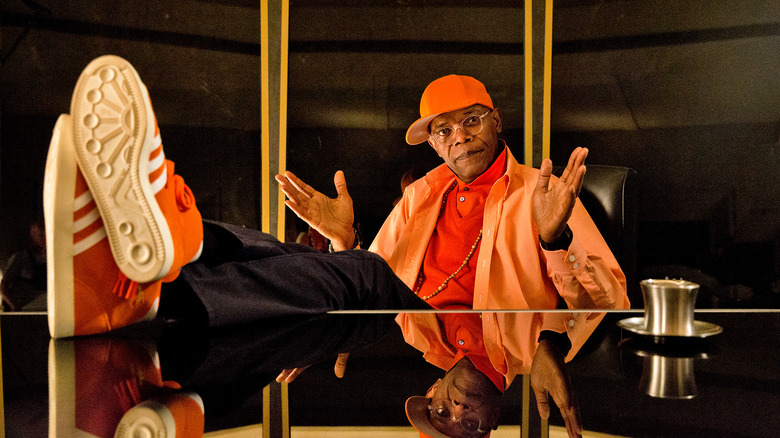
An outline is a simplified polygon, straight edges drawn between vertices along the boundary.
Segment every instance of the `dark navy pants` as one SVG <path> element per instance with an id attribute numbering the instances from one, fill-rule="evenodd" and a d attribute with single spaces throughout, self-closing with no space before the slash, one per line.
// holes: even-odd
<path id="1" fill-rule="evenodd" d="M 428 305 L 420 299 L 398 278 L 381 257 L 365 250 L 342 251 L 334 253 L 322 253 L 308 246 L 291 243 L 282 243 L 271 235 L 252 229 L 204 220 L 204 251 L 199 260 L 183 267 L 177 280 L 163 286 L 159 316 L 170 319 L 206 318 L 208 325 L 214 327 L 254 322 L 290 316 L 318 315 L 333 310 L 391 310 L 430 309 Z"/>

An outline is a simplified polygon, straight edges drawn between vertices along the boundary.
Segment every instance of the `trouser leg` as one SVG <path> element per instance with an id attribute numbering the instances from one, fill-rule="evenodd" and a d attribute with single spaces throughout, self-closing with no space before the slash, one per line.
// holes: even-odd
<path id="1" fill-rule="evenodd" d="M 375 254 L 361 250 L 324 254 L 303 245 L 281 243 L 270 235 L 254 230 L 205 221 L 204 227 L 222 242 L 210 251 L 208 243 L 204 248 L 204 256 L 197 262 L 184 267 L 179 278 L 172 285 L 177 289 L 187 288 L 193 291 L 204 308 L 211 326 L 221 326 L 298 315 L 315 315 L 334 310 L 426 309 L 431 308 L 416 296 L 392 271 L 383 259 Z"/>

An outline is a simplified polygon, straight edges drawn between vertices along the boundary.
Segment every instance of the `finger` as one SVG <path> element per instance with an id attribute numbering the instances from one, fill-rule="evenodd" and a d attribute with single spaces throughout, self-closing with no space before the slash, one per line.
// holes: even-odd
<path id="1" fill-rule="evenodd" d="M 343 378 L 345 372 L 348 359 L 350 353 L 343 353 L 338 355 L 334 369 L 335 375 L 339 378 Z"/>
<path id="2" fill-rule="evenodd" d="M 567 181 L 574 166 L 574 162 L 576 158 L 576 155 L 580 152 L 581 148 L 577 147 L 572 153 L 569 158 L 566 166 L 558 179 L 563 182 Z"/>
<path id="3" fill-rule="evenodd" d="M 564 421 L 567 432 L 568 437 L 571 438 L 580 438 L 582 437 L 581 433 L 577 431 L 576 427 L 571 424 L 568 420 L 564 418 Z"/>
<path id="4" fill-rule="evenodd" d="M 536 190 L 542 190 L 546 192 L 548 190 L 550 177 L 552 172 L 552 161 L 548 159 L 544 159 L 540 167 L 539 176 L 537 181 L 537 185 Z"/>
<path id="5" fill-rule="evenodd" d="M 535 396 L 537 404 L 537 408 L 540 415 L 540 418 L 545 419 L 549 418 L 550 410 L 547 391 L 534 389 Z"/>
<path id="6" fill-rule="evenodd" d="M 291 374 L 284 380 L 286 383 L 290 383 L 294 381 L 307 367 L 303 367 L 299 368 L 295 368 Z"/>
<path id="7" fill-rule="evenodd" d="M 287 369 L 282 372 L 275 380 L 280 383 L 283 382 L 290 383 L 294 381 L 301 373 L 309 367 L 307 366 L 302 367 L 291 369 Z"/>
<path id="8" fill-rule="evenodd" d="M 280 188 L 289 201 L 284 202 L 293 209 L 293 205 L 298 206 L 298 209 L 302 210 L 306 210 L 308 207 L 309 198 L 300 195 L 299 192 L 290 186 L 281 186 Z"/>
<path id="9" fill-rule="evenodd" d="M 565 173 L 567 177 L 566 180 L 575 180 L 578 173 L 581 169 L 585 167 L 584 163 L 586 158 L 588 154 L 588 149 L 579 147 L 572 152 Z"/>
<path id="10" fill-rule="evenodd" d="M 551 393 L 551 394 L 565 422 L 569 436 L 580 436 L 582 430 L 579 411 L 572 393 L 565 388 L 557 388 L 559 389 Z"/>
<path id="11" fill-rule="evenodd" d="M 307 197 L 312 197 L 315 192 L 315 190 L 296 176 L 290 171 L 286 171 L 285 175 L 292 185 L 300 192 Z"/>
<path id="12" fill-rule="evenodd" d="M 299 191 L 286 177 L 278 174 L 275 178 L 279 185 L 280 190 L 283 192 L 288 199 L 296 203 L 300 203 L 304 200 L 308 200 L 309 198 Z"/>
<path id="13" fill-rule="evenodd" d="M 283 381 L 292 373 L 293 369 L 285 369 L 276 377 L 275 381 L 277 382 L 281 382 Z"/>
<path id="14" fill-rule="evenodd" d="M 569 437 L 580 437 L 582 432 L 581 424 L 579 420 L 579 416 L 575 408 L 575 411 L 561 411 L 561 412 Z"/>
<path id="15" fill-rule="evenodd" d="M 573 194 L 575 198 L 580 194 L 584 180 L 585 175 L 587 170 L 586 166 L 582 165 L 577 171 L 571 182 L 569 187 L 573 190 Z"/>
<path id="16" fill-rule="evenodd" d="M 350 196 L 347 190 L 347 186 L 345 178 L 344 172 L 340 170 L 335 173 L 334 178 L 334 183 L 337 193 L 339 197 L 344 196 Z"/>

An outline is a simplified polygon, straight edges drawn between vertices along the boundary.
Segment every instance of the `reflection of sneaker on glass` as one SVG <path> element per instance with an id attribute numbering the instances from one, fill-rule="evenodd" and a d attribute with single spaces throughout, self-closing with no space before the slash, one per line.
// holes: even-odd
<path id="1" fill-rule="evenodd" d="M 44 210 L 46 230 L 48 284 L 48 313 L 50 333 L 54 338 L 100 333 L 136 322 L 155 317 L 159 302 L 161 281 L 143 285 L 130 281 L 118 268 L 112 256 L 104 226 L 91 193 L 77 165 L 70 134 L 71 126 L 70 115 L 61 115 L 55 126 L 48 154 L 44 182 Z"/>
<path id="2" fill-rule="evenodd" d="M 145 400 L 180 390 L 180 385 L 174 382 L 162 380 L 159 358 L 153 345 L 143 340 L 113 337 L 89 337 L 51 340 L 49 347 L 49 436 L 56 437 L 93 436 L 98 437 L 113 437 L 124 414 Z"/>
<path id="3" fill-rule="evenodd" d="M 202 398 L 195 392 L 181 392 L 153 398 L 145 401 L 128 410 L 121 419 L 116 431 L 115 438 L 155 437 L 176 438 L 191 438 L 204 436 L 204 408 Z"/>
<path id="4" fill-rule="evenodd" d="M 165 158 L 155 116 L 147 90 L 132 65 L 124 59 L 108 54 L 93 60 L 82 73 L 75 87 L 71 104 L 74 144 L 79 165 L 93 194 L 104 223 L 114 258 L 121 271 L 130 279 L 140 283 L 157 280 L 172 281 L 178 274 L 180 267 L 197 258 L 202 248 L 202 221 L 191 192 L 180 176 L 174 174 L 174 164 Z"/>

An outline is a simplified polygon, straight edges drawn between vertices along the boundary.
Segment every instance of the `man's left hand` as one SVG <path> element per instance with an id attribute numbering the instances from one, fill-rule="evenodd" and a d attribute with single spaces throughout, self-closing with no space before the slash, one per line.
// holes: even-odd
<path id="1" fill-rule="evenodd" d="M 577 197 L 580 192 L 586 168 L 584 162 L 588 154 L 588 149 L 578 147 L 572 153 L 565 169 L 559 179 L 553 183 L 551 176 L 552 172 L 552 161 L 548 159 L 543 160 L 540 170 L 536 188 L 533 193 L 533 216 L 541 238 L 544 242 L 551 243 L 555 242 L 562 234 L 572 213 Z"/>
<path id="2" fill-rule="evenodd" d="M 285 369 L 275 378 L 276 382 L 280 383 L 284 382 L 289 383 L 293 382 L 296 378 L 306 370 L 309 366 L 307 366 L 289 369 Z M 339 378 L 343 378 L 346 368 L 348 358 L 350 353 L 340 353 L 337 358 L 334 368 L 335 375 Z"/>
<path id="3" fill-rule="evenodd" d="M 338 251 L 351 248 L 354 242 L 353 222 L 354 216 L 352 200 L 348 192 L 344 173 L 339 170 L 334 176 L 334 183 L 337 193 L 337 198 L 330 198 L 318 191 L 301 180 L 289 171 L 275 177 L 281 189 L 288 198 L 285 203 L 294 213 L 327 239 L 331 240 L 334 249 Z"/>
<path id="4" fill-rule="evenodd" d="M 530 373 L 531 385 L 534 391 L 540 416 L 543 420 L 549 417 L 550 411 L 548 396 L 551 396 L 558 407 L 564 420 L 569 438 L 582 437 L 582 429 L 579 410 L 576 401 L 568 372 L 565 367 L 564 358 L 558 347 L 548 340 L 541 340 L 533 359 Z"/>

